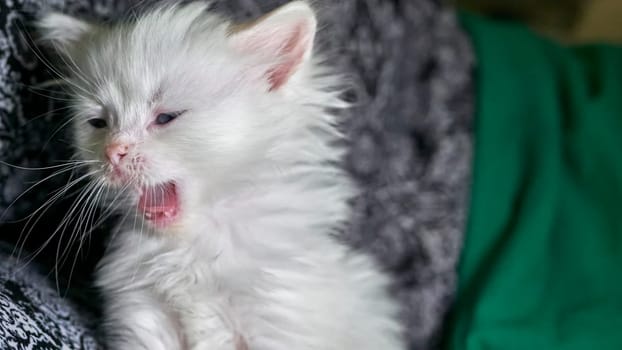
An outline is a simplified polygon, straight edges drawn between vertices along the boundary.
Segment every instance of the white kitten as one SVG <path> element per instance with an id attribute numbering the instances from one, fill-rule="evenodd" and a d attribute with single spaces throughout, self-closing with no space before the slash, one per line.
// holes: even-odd
<path id="1" fill-rule="evenodd" d="M 74 95 L 76 147 L 84 159 L 101 161 L 91 168 L 94 180 L 117 194 L 117 201 L 106 206 L 119 206 L 126 215 L 98 272 L 98 284 L 104 292 L 107 339 L 111 349 L 292 350 L 391 350 L 404 348 L 396 316 L 397 308 L 386 292 L 387 281 L 368 257 L 350 250 L 334 238 L 335 231 L 347 218 L 352 188 L 347 176 L 335 165 L 341 157 L 334 117 L 328 110 L 346 106 L 338 97 L 337 80 L 311 55 L 316 25 L 314 13 L 305 2 L 290 3 L 252 23 L 236 26 L 209 11 L 204 3 L 162 6 L 128 23 L 111 26 L 91 24 L 62 14 L 49 14 L 39 22 L 45 38 L 56 46 L 69 72 L 67 80 Z"/>

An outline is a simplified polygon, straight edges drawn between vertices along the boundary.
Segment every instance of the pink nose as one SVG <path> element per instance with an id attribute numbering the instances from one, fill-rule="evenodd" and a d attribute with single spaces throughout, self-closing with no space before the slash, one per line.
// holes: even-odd
<path id="1" fill-rule="evenodd" d="M 128 154 L 129 149 L 129 145 L 124 143 L 113 143 L 106 146 L 105 151 L 106 156 L 110 162 L 114 165 L 118 165 L 123 158 Z"/>

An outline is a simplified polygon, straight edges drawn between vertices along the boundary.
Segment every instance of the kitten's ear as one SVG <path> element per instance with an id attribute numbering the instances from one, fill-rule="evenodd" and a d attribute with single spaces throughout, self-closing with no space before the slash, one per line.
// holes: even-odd
<path id="1" fill-rule="evenodd" d="M 66 50 L 74 45 L 88 32 L 92 29 L 92 25 L 89 23 L 71 16 L 56 12 L 52 12 L 43 16 L 43 17 L 38 20 L 37 25 L 38 28 L 43 40 L 62 50 Z"/>
<path id="2" fill-rule="evenodd" d="M 289 79 L 311 55 L 317 23 L 313 10 L 303 1 L 294 1 L 277 9 L 253 22 L 232 27 L 230 38 L 234 48 L 244 53 L 260 55 L 269 62 L 265 75 L 270 85 L 270 90 L 276 90 L 285 84 Z"/>

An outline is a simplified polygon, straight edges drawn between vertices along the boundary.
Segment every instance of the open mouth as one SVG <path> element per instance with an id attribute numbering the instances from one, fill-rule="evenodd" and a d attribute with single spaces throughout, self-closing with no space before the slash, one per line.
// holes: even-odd
<path id="1" fill-rule="evenodd" d="M 179 205 L 179 200 L 177 186 L 173 181 L 153 186 L 145 186 L 140 189 L 140 196 L 138 204 L 138 209 L 143 213 L 143 217 L 157 227 L 166 227 L 175 221 L 179 215 L 180 210 Z"/>

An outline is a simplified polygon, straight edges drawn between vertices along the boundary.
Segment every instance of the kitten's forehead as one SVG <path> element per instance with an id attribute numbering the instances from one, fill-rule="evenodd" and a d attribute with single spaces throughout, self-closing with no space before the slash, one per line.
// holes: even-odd
<path id="1" fill-rule="evenodd" d="M 139 103 L 144 106 L 152 106 L 163 100 L 190 98 L 194 94 L 216 90 L 232 77 L 226 73 L 232 68 L 226 51 L 227 24 L 218 17 L 205 12 L 205 5 L 196 4 L 177 8 L 168 8 L 154 12 L 132 23 L 106 28 L 101 28 L 87 45 L 80 63 L 80 69 L 92 83 L 89 87 L 103 104 L 113 106 L 118 115 L 128 115 L 133 113 L 137 107 L 131 104 Z"/>

